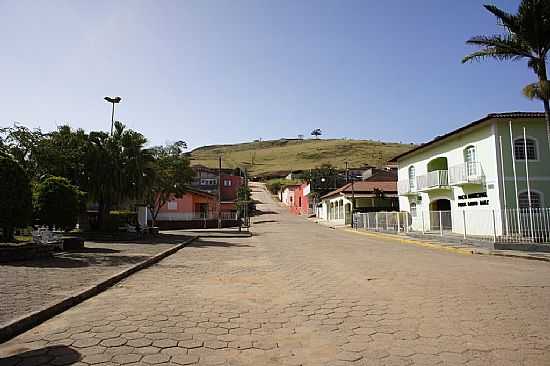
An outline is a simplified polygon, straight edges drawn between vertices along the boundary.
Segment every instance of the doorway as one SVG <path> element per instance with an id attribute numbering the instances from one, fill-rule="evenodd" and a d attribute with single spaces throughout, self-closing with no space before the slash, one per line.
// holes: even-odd
<path id="1" fill-rule="evenodd" d="M 449 199 L 436 199 L 430 203 L 430 226 L 431 230 L 438 231 L 452 231 L 451 203 Z"/>

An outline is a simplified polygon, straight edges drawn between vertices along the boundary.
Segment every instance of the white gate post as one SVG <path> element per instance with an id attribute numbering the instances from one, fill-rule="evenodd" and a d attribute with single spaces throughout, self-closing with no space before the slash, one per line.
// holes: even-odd
<path id="1" fill-rule="evenodd" d="M 496 243 L 497 241 L 497 225 L 495 219 L 495 210 L 493 210 L 491 211 L 493 218 L 493 243 Z"/>
<path id="2" fill-rule="evenodd" d="M 367 219 L 367 229 L 370 229 L 370 223 L 369 214 L 367 211 L 366 215 Z"/>
<path id="3" fill-rule="evenodd" d="M 426 233 L 425 232 L 424 225 L 425 227 L 424 222 L 424 213 L 425 212 L 421 211 L 422 221 L 422 234 Z"/>
<path id="4" fill-rule="evenodd" d="M 395 213 L 397 214 L 397 233 L 401 232 L 400 231 L 400 214 L 399 212 Z"/>
<path id="5" fill-rule="evenodd" d="M 466 214 L 464 209 L 463 212 L 463 228 L 464 234 L 464 238 L 465 240 L 467 236 L 466 225 Z"/>
<path id="6" fill-rule="evenodd" d="M 375 223 L 376 227 L 375 230 L 378 231 L 378 212 L 376 212 L 375 215 Z"/>
<path id="7" fill-rule="evenodd" d="M 440 231 L 440 235 L 443 236 L 442 218 L 442 211 L 439 211 L 439 215 Z"/>

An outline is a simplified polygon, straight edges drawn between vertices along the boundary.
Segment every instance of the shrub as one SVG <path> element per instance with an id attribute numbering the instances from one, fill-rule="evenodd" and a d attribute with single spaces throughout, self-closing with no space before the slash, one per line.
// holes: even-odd
<path id="1" fill-rule="evenodd" d="M 114 210 L 109 212 L 109 215 L 105 219 L 103 230 L 110 232 L 114 232 L 118 231 L 119 227 L 122 227 L 128 224 L 133 224 L 137 223 L 137 213 L 133 211 L 124 211 L 126 210 L 114 211 Z"/>
<path id="2" fill-rule="evenodd" d="M 3 240 L 8 241 L 14 240 L 13 235 L 14 228 L 26 226 L 30 223 L 32 215 L 32 195 L 29 180 L 24 171 L 19 164 L 9 157 L 0 155 L 0 228 L 2 228 Z"/>
<path id="3" fill-rule="evenodd" d="M 39 223 L 52 227 L 61 228 L 66 231 L 73 229 L 76 225 L 81 204 L 81 192 L 65 178 L 61 177 L 48 177 L 36 186 L 35 197 L 35 213 Z"/>

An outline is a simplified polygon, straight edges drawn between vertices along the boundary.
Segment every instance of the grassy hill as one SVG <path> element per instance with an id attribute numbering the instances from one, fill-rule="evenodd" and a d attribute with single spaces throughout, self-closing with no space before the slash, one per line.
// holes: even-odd
<path id="1" fill-rule="evenodd" d="M 225 145 L 216 145 L 206 146 L 195 149 L 191 152 L 192 164 L 200 164 L 210 167 L 218 167 L 218 156 L 222 154 L 222 164 L 223 168 L 248 167 L 251 176 L 278 171 L 308 169 L 314 168 L 324 163 L 329 163 L 336 167 L 344 167 L 347 160 L 351 168 L 366 165 L 379 165 L 383 164 L 393 157 L 414 147 L 415 145 L 363 140 L 323 139 L 309 139 L 305 140 L 290 139 L 264 141 Z"/>

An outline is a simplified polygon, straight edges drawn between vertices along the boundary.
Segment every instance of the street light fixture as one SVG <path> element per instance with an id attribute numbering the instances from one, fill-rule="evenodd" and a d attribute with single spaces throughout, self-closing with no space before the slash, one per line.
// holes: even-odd
<path id="1" fill-rule="evenodd" d="M 104 100 L 112 104 L 112 111 L 111 136 L 113 135 L 114 117 L 115 104 L 116 104 L 120 103 L 121 99 L 122 98 L 118 96 L 116 97 L 104 97 Z"/>

